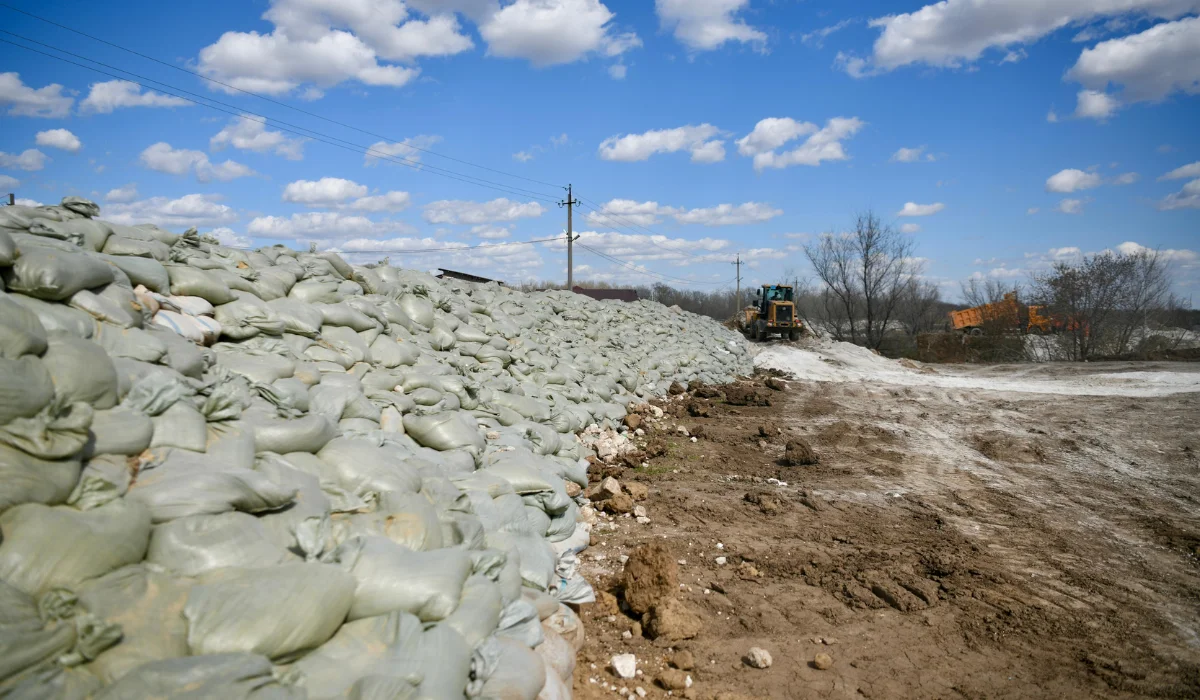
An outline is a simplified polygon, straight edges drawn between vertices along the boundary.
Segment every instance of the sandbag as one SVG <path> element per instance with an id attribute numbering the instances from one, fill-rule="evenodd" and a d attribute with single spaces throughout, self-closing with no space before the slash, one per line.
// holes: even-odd
<path id="1" fill-rule="evenodd" d="M 460 449 L 468 452 L 477 458 L 481 456 L 486 444 L 484 437 L 478 429 L 474 418 L 468 414 L 455 412 L 428 415 L 406 414 L 403 419 L 405 432 L 421 445 L 442 451 Z"/>
<path id="2" fill-rule="evenodd" d="M 16 359 L 0 358 L 0 424 L 7 423 L 17 418 L 34 416 L 47 407 L 54 399 L 54 385 L 51 377 L 41 360 L 32 355 L 26 355 Z"/>
<path id="3" fill-rule="evenodd" d="M 156 336 L 138 328 L 122 328 L 106 323 L 95 323 L 95 329 L 92 335 L 92 341 L 101 346 L 111 358 L 126 358 L 148 363 L 157 363 L 167 355 L 167 348 Z"/>
<path id="4" fill-rule="evenodd" d="M 0 443 L 0 513 L 24 503 L 37 503 L 51 505 L 64 503 L 71 494 L 80 476 L 82 467 L 80 458 L 76 456 L 64 459 L 50 460 L 38 458 L 13 447 Z"/>
<path id="5" fill-rule="evenodd" d="M 0 358 L 15 359 L 27 354 L 40 356 L 47 349 L 47 331 L 33 312 L 14 301 L 7 295 L 0 294 Z"/>
<path id="6" fill-rule="evenodd" d="M 114 256 L 124 256 L 144 258 L 151 258 L 160 262 L 167 262 L 170 258 L 170 247 L 158 241 L 152 240 L 141 240 L 118 235 L 112 235 L 106 241 L 101 252 Z"/>
<path id="7" fill-rule="evenodd" d="M 353 620 L 398 611 L 408 612 L 427 622 L 444 619 L 454 611 L 458 604 L 464 583 L 471 572 L 472 562 L 467 552 L 455 549 L 443 549 L 426 552 L 410 551 L 381 536 L 354 537 L 341 545 L 332 557 L 352 575 L 357 582 L 349 618 Z"/>
<path id="8" fill-rule="evenodd" d="M 83 253 L 71 253 L 39 247 L 33 247 L 22 251 L 21 256 L 9 267 L 0 268 L 5 284 L 9 290 L 46 300 L 55 301 L 66 299 L 80 290 L 103 286 L 113 281 L 113 271 L 105 262 Z"/>
<path id="9" fill-rule="evenodd" d="M 423 624 L 414 616 L 401 612 L 395 613 L 346 622 L 330 640 L 295 663 L 293 667 L 303 674 L 305 687 L 313 698 L 329 698 L 342 696 L 363 677 L 390 678 L 406 685 L 414 691 L 424 678 L 424 671 L 405 667 L 404 658 L 423 641 Z M 388 694 L 379 698 L 409 697 L 405 695 L 395 696 Z"/>
<path id="10" fill-rule="evenodd" d="M 153 526 L 145 561 L 176 575 L 192 577 L 217 569 L 229 567 L 256 568 L 278 565 L 293 558 L 269 540 L 265 529 L 255 517 L 238 511 L 214 515 L 190 516 Z"/>
<path id="11" fill-rule="evenodd" d="M 186 460 L 187 454 L 175 450 L 165 464 L 143 472 L 127 494 L 126 499 L 142 502 L 148 509 L 155 524 L 192 515 L 214 515 L 235 510 L 250 513 L 255 513 L 277 509 L 291 503 L 296 494 L 295 490 L 282 487 L 256 472 L 234 468 L 223 468 L 218 464 L 207 461 L 204 455 Z"/>
<path id="12" fill-rule="evenodd" d="M 338 291 L 339 284 L 335 282 L 304 280 L 296 283 L 288 293 L 288 298 L 309 304 L 323 303 L 336 304 L 344 298 Z"/>
<path id="13" fill-rule="evenodd" d="M 41 694 L 57 685 L 53 678 L 65 667 L 72 667 L 90 660 L 117 642 L 121 635 L 120 627 L 97 618 L 80 605 L 74 595 L 64 590 L 53 591 L 37 600 L 0 580 L 0 694 L 14 698 L 39 697 L 65 697 L 60 694 Z"/>
<path id="14" fill-rule="evenodd" d="M 281 298 L 269 301 L 267 305 L 284 324 L 284 332 L 312 338 L 318 337 L 325 318 L 321 311 L 314 305 L 290 298 Z"/>
<path id="15" fill-rule="evenodd" d="M 0 547 L 0 579 L 31 595 L 41 595 L 54 588 L 70 588 L 87 579 L 105 574 L 120 567 L 140 561 L 145 555 L 150 533 L 150 514 L 142 504 L 120 499 L 83 513 L 67 506 L 48 506 L 31 503 L 11 508 L 0 515 L 0 531 L 4 534 Z"/>
<path id="16" fill-rule="evenodd" d="M 251 294 L 238 292 L 238 298 L 234 301 L 216 306 L 214 318 L 221 326 L 222 336 L 235 340 L 245 340 L 261 333 L 278 336 L 283 333 L 285 326 L 284 322 L 278 318 L 267 304 Z"/>
<path id="17" fill-rule="evenodd" d="M 43 459 L 65 459 L 74 456 L 83 449 L 88 439 L 93 416 L 93 409 L 85 403 L 64 403 L 53 402 L 36 415 L 26 418 L 16 418 L 0 426 L 0 443 L 15 447 L 27 454 Z"/>
<path id="18" fill-rule="evenodd" d="M 207 444 L 207 423 L 204 416 L 197 407 L 187 401 L 177 401 L 159 414 L 152 416 L 153 432 L 150 446 L 154 448 L 167 447 L 177 448 L 200 452 L 204 451 Z"/>
<path id="19" fill-rule="evenodd" d="M 493 637 L 482 643 L 476 650 L 473 662 L 473 674 L 484 681 L 476 697 L 482 700 L 536 700 L 545 682 L 546 671 L 541 656 L 521 643 L 509 639 Z"/>
<path id="20" fill-rule="evenodd" d="M 42 363 L 49 374 L 55 387 L 55 396 L 57 401 L 64 404 L 78 402 L 86 403 L 98 409 L 112 408 L 117 402 L 117 374 L 112 362 L 102 347 L 91 341 L 62 336 L 54 336 L 48 342 L 47 352 L 42 356 Z"/>
<path id="21" fill-rule="evenodd" d="M 273 355 L 245 355 L 237 353 L 218 352 L 216 356 L 218 364 L 234 373 L 242 376 L 251 382 L 268 384 L 279 379 L 289 378 L 295 374 L 296 362 L 290 358 Z"/>
<path id="22" fill-rule="evenodd" d="M 170 282 L 170 293 L 174 295 L 193 296 L 200 297 L 214 305 L 226 304 L 236 300 L 232 290 L 220 278 L 205 271 L 184 265 L 177 265 L 173 264 L 166 267 Z"/>
<path id="23" fill-rule="evenodd" d="M 97 322 L 86 313 L 62 304 L 48 302 L 21 294 L 12 294 L 6 298 L 33 313 L 47 334 L 60 333 L 83 339 L 92 338 Z"/>
<path id="24" fill-rule="evenodd" d="M 253 430 L 256 451 L 280 453 L 303 452 L 316 453 L 336 436 L 336 428 L 324 415 L 312 414 L 293 419 L 272 419 L 257 413 L 246 420 Z"/>
<path id="25" fill-rule="evenodd" d="M 183 612 L 188 624 L 188 644 L 192 654 L 219 654 L 233 652 L 259 653 L 278 661 L 302 650 L 314 648 L 328 640 L 346 618 L 355 597 L 355 579 L 337 566 L 299 563 L 259 569 L 225 569 L 206 574 L 190 592 Z"/>
<path id="26" fill-rule="evenodd" d="M 141 326 L 142 322 L 141 309 L 133 304 L 123 304 L 113 299 L 89 290 L 80 290 L 71 296 L 67 301 L 69 306 L 80 310 L 88 314 L 98 321 L 110 323 L 123 328 Z M 106 289 L 116 289 L 115 285 L 109 284 Z M 129 296 L 133 296 L 130 291 Z"/>
<path id="27" fill-rule="evenodd" d="M 97 258 L 119 270 L 127 276 L 133 285 L 141 285 L 154 292 L 164 295 L 170 291 L 170 278 L 166 267 L 159 261 L 143 257 L 130 257 L 110 255 L 98 255 Z"/>
<path id="28" fill-rule="evenodd" d="M 96 700 L 199 700 L 208 698 L 226 700 L 304 700 L 308 696 L 302 689 L 290 687 L 277 680 L 271 662 L 260 655 L 230 653 L 155 661 L 135 669 L 96 695 Z"/>

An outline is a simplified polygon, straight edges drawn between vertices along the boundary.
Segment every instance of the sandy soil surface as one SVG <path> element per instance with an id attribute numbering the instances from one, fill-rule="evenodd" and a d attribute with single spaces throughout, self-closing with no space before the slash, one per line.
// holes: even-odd
<path id="1" fill-rule="evenodd" d="M 796 378 L 782 391 L 767 389 L 761 374 L 733 393 L 703 399 L 690 392 L 664 401 L 665 418 L 645 424 L 648 468 L 594 467 L 593 474 L 649 485 L 648 524 L 619 515 L 597 525 L 582 566 L 599 591 L 621 595 L 622 558 L 647 541 L 664 543 L 679 562 L 679 600 L 703 622 L 694 639 L 649 639 L 637 617 L 605 600 L 582 608 L 589 635 L 576 671 L 575 698 L 592 699 L 643 689 L 648 697 L 668 696 L 656 682 L 678 649 L 692 653 L 691 687 L 672 694 L 698 698 L 1200 698 L 1200 367 L 1188 364 L 931 368 L 901 364 L 827 345 L 797 360 L 795 348 L 781 344 L 764 348 L 764 365 L 788 356 Z M 820 457 L 816 466 L 784 466 L 785 444 L 804 437 Z M 612 655 L 635 653 L 642 676 L 623 681 L 608 667 Z M 752 668 L 745 657 L 752 646 L 763 648 L 774 658 L 769 669 Z M 695 442 L 677 432 L 677 425 L 702 434 Z M 813 662 L 826 653 L 833 664 L 823 671 Z"/>

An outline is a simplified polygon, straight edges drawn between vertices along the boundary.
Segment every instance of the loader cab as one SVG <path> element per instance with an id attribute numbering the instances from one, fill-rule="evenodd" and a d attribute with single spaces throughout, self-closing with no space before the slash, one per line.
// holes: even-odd
<path id="1" fill-rule="evenodd" d="M 793 287 L 782 285 L 762 285 L 764 286 L 756 291 L 760 313 L 766 315 L 769 305 L 773 302 L 793 302 Z"/>

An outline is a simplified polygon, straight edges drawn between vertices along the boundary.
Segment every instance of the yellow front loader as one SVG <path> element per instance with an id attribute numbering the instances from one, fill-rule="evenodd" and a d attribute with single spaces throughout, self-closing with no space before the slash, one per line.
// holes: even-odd
<path id="1" fill-rule="evenodd" d="M 756 290 L 756 304 L 745 308 L 737 319 L 739 329 L 749 338 L 760 341 L 777 334 L 786 339 L 797 340 L 803 328 L 802 324 L 797 320 L 792 286 L 787 285 L 762 285 L 762 289 Z"/>

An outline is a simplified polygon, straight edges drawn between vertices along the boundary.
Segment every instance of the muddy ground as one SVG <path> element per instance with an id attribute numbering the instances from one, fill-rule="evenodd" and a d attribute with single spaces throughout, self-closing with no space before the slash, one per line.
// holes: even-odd
<path id="1" fill-rule="evenodd" d="M 667 544 L 680 563 L 680 599 L 704 621 L 696 638 L 673 643 L 639 636 L 634 617 L 599 604 L 581 607 L 589 635 L 576 671 L 575 697 L 587 700 L 642 688 L 648 697 L 667 697 L 654 681 L 676 649 L 687 649 L 694 657 L 693 686 L 673 694 L 699 698 L 1200 698 L 1200 393 L 1144 398 L 1011 393 L 873 384 L 789 381 L 785 391 L 767 389 L 760 374 L 748 383 L 751 397 L 769 400 L 770 405 L 732 405 L 722 397 L 670 396 L 663 421 L 642 426 L 655 453 L 645 468 L 593 468 L 592 474 L 648 484 L 648 525 L 620 515 L 594 528 L 593 546 L 582 555 L 585 573 L 598 589 L 620 595 L 621 557 L 649 540 Z M 797 436 L 808 440 L 821 460 L 813 466 L 782 466 L 785 443 Z M 643 676 L 623 682 L 608 667 L 612 655 L 634 653 Z M 750 668 L 744 657 L 755 645 L 770 652 L 774 663 L 766 669 Z M 820 671 L 812 661 L 828 653 L 833 666 Z M 676 425 L 703 434 L 695 442 L 677 432 Z M 1081 372 L 1113 371 L 1098 363 Z"/>

